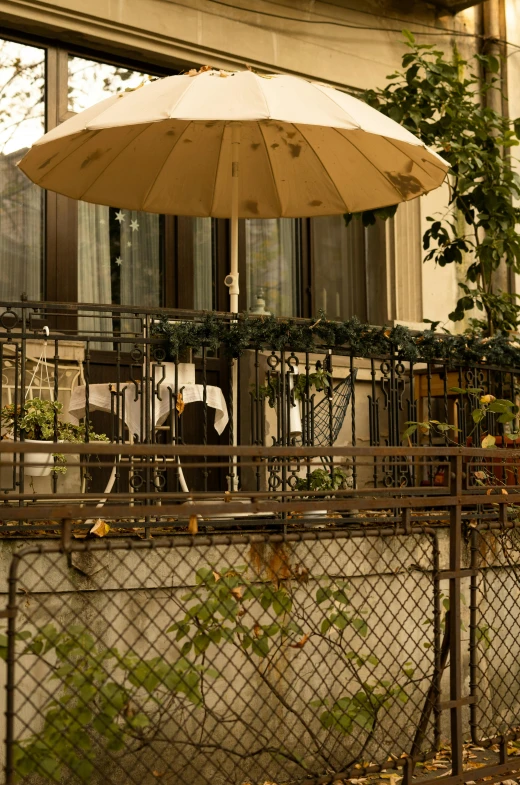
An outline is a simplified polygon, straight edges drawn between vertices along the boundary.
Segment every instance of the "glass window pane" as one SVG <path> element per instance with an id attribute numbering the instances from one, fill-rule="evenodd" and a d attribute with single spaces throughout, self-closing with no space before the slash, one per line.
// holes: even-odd
<path id="1" fill-rule="evenodd" d="M 301 275 L 300 222 L 296 219 L 245 219 L 246 259 L 247 309 L 257 313 L 267 312 L 277 316 L 299 316 L 301 311 Z"/>
<path id="2" fill-rule="evenodd" d="M 79 301 L 152 307 L 162 304 L 162 265 L 161 218 L 157 215 L 78 202 L 78 271 Z"/>
<path id="3" fill-rule="evenodd" d="M 80 202 L 78 212 L 78 301 L 151 307 L 162 305 L 163 280 L 162 237 L 162 220 L 159 215 L 123 209 L 88 204 Z M 138 87 L 144 80 L 152 78 L 143 73 L 75 57 L 69 57 L 69 111 L 79 112 L 112 94 Z"/>
<path id="4" fill-rule="evenodd" d="M 214 220 L 210 218 L 193 218 L 193 249 L 194 271 L 194 309 L 199 310 L 216 310 L 216 256 Z"/>
<path id="5" fill-rule="evenodd" d="M 78 57 L 69 57 L 68 66 L 68 110 L 77 113 L 108 97 L 112 94 L 139 87 L 143 82 L 151 79 L 152 77 L 142 72 L 127 69 Z"/>
<path id="6" fill-rule="evenodd" d="M 340 318 L 345 319 L 356 316 L 364 322 L 367 317 L 365 256 L 366 243 L 365 230 L 361 222 L 355 218 L 347 228 L 343 216 L 312 218 L 312 241 L 314 276 L 314 311 L 323 310 L 329 318 Z"/>
<path id="7" fill-rule="evenodd" d="M 0 299 L 18 299 L 25 292 L 29 299 L 41 300 L 43 283 L 44 239 L 43 228 L 44 190 L 33 184 L 15 165 L 29 148 L 44 132 L 44 99 L 45 51 L 40 48 L 0 39 L 0 92 L 1 96 L 0 129 Z"/>

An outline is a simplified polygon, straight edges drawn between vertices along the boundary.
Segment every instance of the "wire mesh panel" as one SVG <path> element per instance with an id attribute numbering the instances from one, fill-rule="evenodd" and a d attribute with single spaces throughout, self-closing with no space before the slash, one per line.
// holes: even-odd
<path id="1" fill-rule="evenodd" d="M 472 580 L 470 639 L 471 665 L 471 694 L 475 699 L 472 709 L 471 721 L 473 738 L 476 743 L 490 743 L 505 734 L 516 738 L 520 719 L 520 527 L 516 524 L 511 528 L 473 531 L 471 543 L 472 565 L 476 572 Z"/>
<path id="2" fill-rule="evenodd" d="M 12 567 L 11 600 L 16 596 L 17 612 L 9 621 L 8 654 L 11 703 L 8 707 L 7 782 L 150 783 L 232 785 L 310 781 L 317 776 L 333 781 L 336 773 L 400 765 L 417 742 L 417 728 L 423 718 L 423 755 L 439 744 L 434 680 L 439 644 L 436 537 L 416 529 L 405 536 L 375 528 L 365 531 L 340 531 L 283 535 L 175 538 L 165 540 L 73 543 L 68 554 L 49 544 L 19 552 Z"/>

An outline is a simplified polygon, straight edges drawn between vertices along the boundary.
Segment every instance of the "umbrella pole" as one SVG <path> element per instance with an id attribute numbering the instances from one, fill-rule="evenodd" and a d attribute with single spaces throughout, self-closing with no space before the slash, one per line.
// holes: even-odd
<path id="1" fill-rule="evenodd" d="M 230 310 L 232 314 L 238 314 L 239 304 L 238 238 L 238 213 L 239 191 L 239 162 L 240 140 L 240 123 L 232 123 L 232 168 L 231 241 L 231 264 L 230 273 L 226 280 L 230 296 Z M 236 446 L 238 442 L 238 360 L 234 358 L 232 368 L 231 380 L 232 392 L 232 420 L 233 428 L 232 445 Z M 237 462 L 235 455 L 230 466 L 232 479 L 229 490 L 234 491 L 238 490 Z"/>

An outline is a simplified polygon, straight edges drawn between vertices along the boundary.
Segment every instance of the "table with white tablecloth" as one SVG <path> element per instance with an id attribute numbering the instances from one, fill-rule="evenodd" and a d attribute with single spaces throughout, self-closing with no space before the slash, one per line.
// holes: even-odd
<path id="1" fill-rule="evenodd" d="M 114 403 L 117 387 L 115 383 L 93 384 L 89 385 L 89 412 L 98 411 L 119 413 L 122 420 L 124 410 L 124 420 L 132 439 L 141 434 L 141 426 L 144 413 L 141 395 L 136 396 L 136 388 L 133 382 L 119 385 L 120 392 L 124 399 L 124 406 L 117 407 Z M 222 390 L 217 386 L 197 384 L 186 384 L 179 388 L 184 405 L 204 401 L 204 389 L 206 394 L 206 404 L 215 411 L 214 427 L 219 435 L 224 431 L 229 419 L 227 407 Z M 170 389 L 175 394 L 174 385 L 162 383 L 159 389 L 155 388 L 153 405 L 150 404 L 155 426 L 160 426 L 165 422 L 171 411 Z M 86 386 L 79 386 L 72 391 L 69 407 L 69 415 L 79 420 L 86 416 Z"/>
<path id="2" fill-rule="evenodd" d="M 156 382 L 153 388 L 153 404 L 150 400 L 150 414 L 154 427 L 162 425 L 171 413 L 172 402 L 170 393 L 173 393 L 173 406 L 177 406 L 177 395 L 180 394 L 184 405 L 196 402 L 206 402 L 207 406 L 215 410 L 214 428 L 220 436 L 223 432 L 229 420 L 228 410 L 222 390 L 216 386 L 191 383 L 180 385 L 177 379 L 177 386 L 169 379 L 159 382 L 156 373 Z M 129 431 L 130 440 L 138 439 L 143 430 L 144 409 L 141 394 L 136 396 L 136 384 L 132 382 L 119 384 L 119 395 L 124 396 L 124 406 L 115 404 L 113 399 L 118 395 L 117 385 L 113 383 L 94 384 L 88 385 L 88 412 L 100 411 L 114 414 L 123 420 Z M 68 412 L 70 417 L 78 420 L 86 417 L 87 403 L 87 387 L 83 385 L 73 389 Z M 179 478 L 183 492 L 189 492 L 179 460 L 178 462 Z M 105 493 L 110 493 L 114 484 L 116 473 L 114 465 Z"/>

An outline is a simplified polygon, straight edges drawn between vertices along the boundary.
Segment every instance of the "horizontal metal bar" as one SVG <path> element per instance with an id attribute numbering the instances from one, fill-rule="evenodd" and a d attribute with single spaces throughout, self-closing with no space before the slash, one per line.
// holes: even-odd
<path id="1" fill-rule="evenodd" d="M 442 711 L 458 707 L 472 704 L 476 702 L 476 696 L 467 696 L 461 698 L 457 700 L 453 700 L 443 701 L 438 704 L 438 708 Z"/>
<path id="2" fill-rule="evenodd" d="M 487 766 L 480 768 L 467 770 L 458 775 L 444 776 L 438 775 L 432 778 L 421 780 L 421 785 L 463 785 L 468 782 L 473 782 L 478 783 L 484 780 L 488 783 L 498 782 L 508 776 L 520 771 L 520 758 L 506 763 L 493 766 Z"/>
<path id="3" fill-rule="evenodd" d="M 443 570 L 438 573 L 439 580 L 458 578 L 470 577 L 478 574 L 478 569 L 467 569 L 453 570 Z"/>
<path id="4" fill-rule="evenodd" d="M 162 505 L 156 503 L 161 501 L 160 492 L 150 495 L 150 504 L 145 506 L 107 505 L 101 508 L 78 505 L 41 505 L 36 508 L 0 508 L 0 520 L 33 520 L 71 518 L 83 519 L 90 518 L 97 509 L 97 517 L 113 519 L 118 517 L 139 518 L 145 515 L 159 517 L 171 516 L 178 517 L 197 515 L 205 518 L 224 513 L 232 517 L 233 513 L 301 513 L 323 510 L 323 499 L 315 501 L 263 502 L 253 502 L 249 505 L 230 502 L 203 506 L 196 503 L 184 508 L 170 504 Z M 478 496 L 471 497 L 412 498 L 400 498 L 366 499 L 354 498 L 342 500 L 327 500 L 327 508 L 329 512 L 355 510 L 378 510 L 409 508 L 419 509 L 436 507 L 446 509 L 463 504 L 482 504 L 482 497 Z M 506 504 L 505 497 L 497 497 L 500 504 Z M 520 495 L 513 497 L 520 505 Z"/>
<path id="5" fill-rule="evenodd" d="M 137 443 L 139 444 L 127 444 L 103 442 L 75 443 L 45 443 L 2 440 L 0 444 L 0 453 L 32 452 L 46 454 L 53 452 L 59 447 L 59 452 L 66 454 L 134 455 L 195 456 L 201 455 L 230 457 L 235 455 L 264 458 L 275 457 L 380 457 L 419 457 L 436 458 L 439 465 L 446 465 L 447 461 L 438 459 L 440 455 L 447 456 L 477 457 L 487 461 L 491 458 L 503 458 L 514 455 L 520 466 L 520 450 L 507 448 L 494 449 L 450 447 L 423 447 L 419 446 L 405 447 L 369 447 L 267 446 L 245 445 L 235 446 L 221 445 Z M 493 468 L 499 468 L 503 463 L 493 464 Z"/>
<path id="6" fill-rule="evenodd" d="M 126 538 L 119 540 L 102 539 L 96 540 L 71 540 L 68 550 L 73 552 L 119 550 L 152 550 L 167 548 L 193 547 L 194 545 L 209 546 L 266 543 L 329 541 L 340 539 L 389 537 L 408 534 L 404 529 L 387 528 L 372 531 L 363 529 L 321 530 L 279 533 L 217 534 L 212 535 L 200 534 L 196 536 L 183 534 L 170 537 L 163 536 L 145 540 L 141 539 L 130 540 Z M 17 559 L 31 553 L 52 553 L 61 552 L 62 548 L 60 539 L 27 546 L 16 553 Z M 434 530 L 412 527 L 412 534 L 425 533 L 431 535 L 435 534 Z"/>

